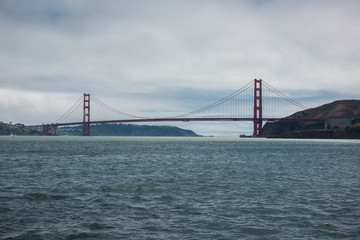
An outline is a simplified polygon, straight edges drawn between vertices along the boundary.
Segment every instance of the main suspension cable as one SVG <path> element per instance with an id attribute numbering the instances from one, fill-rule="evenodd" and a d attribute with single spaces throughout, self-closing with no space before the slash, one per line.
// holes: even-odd
<path id="1" fill-rule="evenodd" d="M 145 119 L 147 117 L 143 117 L 135 115 L 129 114 L 114 108 L 106 104 L 94 96 L 92 94 L 91 97 L 96 103 L 105 108 L 109 110 L 118 114 L 124 115 L 129 117 Z"/>
<path id="2" fill-rule="evenodd" d="M 175 116 L 172 118 L 178 118 L 196 114 L 210 109 L 220 105 L 225 102 L 226 102 L 231 99 L 240 94 L 248 89 L 252 86 L 253 81 L 250 81 L 250 82 L 238 90 L 223 98 L 217 101 L 216 102 L 201 108 L 194 111 L 188 113 Z"/>
<path id="3" fill-rule="evenodd" d="M 279 96 L 283 98 L 289 102 L 295 105 L 304 110 L 309 108 L 300 103 L 289 97 L 283 93 L 279 91 L 264 81 L 263 82 L 266 87 L 267 87 Z"/>
<path id="4" fill-rule="evenodd" d="M 64 121 L 68 116 L 69 116 L 81 105 L 83 96 L 81 96 L 65 113 L 54 122 L 57 123 Z"/>

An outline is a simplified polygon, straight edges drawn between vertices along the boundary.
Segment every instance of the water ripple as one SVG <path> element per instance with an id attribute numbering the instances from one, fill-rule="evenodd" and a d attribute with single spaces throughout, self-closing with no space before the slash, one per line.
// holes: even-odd
<path id="1" fill-rule="evenodd" d="M 49 138 L 25 139 L 17 138 L 17 142 L 1 139 L 0 166 L 0 215 L 2 220 L 0 224 L 0 239 L 360 239 L 360 197 L 360 160 L 358 152 L 360 142 L 333 142 L 257 140 L 222 140 L 210 139 L 204 140 L 164 139 L 88 138 Z"/>

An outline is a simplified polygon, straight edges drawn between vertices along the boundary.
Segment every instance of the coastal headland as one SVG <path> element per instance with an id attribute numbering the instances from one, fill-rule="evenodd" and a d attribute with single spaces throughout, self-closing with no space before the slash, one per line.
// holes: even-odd
<path id="1" fill-rule="evenodd" d="M 260 137 L 277 138 L 307 138 L 330 139 L 360 139 L 360 100 L 340 100 L 325 104 L 318 107 L 300 111 L 286 117 L 286 118 L 299 119 L 303 118 L 314 119 L 325 119 L 325 123 L 288 122 L 267 122 L 260 133 Z"/>

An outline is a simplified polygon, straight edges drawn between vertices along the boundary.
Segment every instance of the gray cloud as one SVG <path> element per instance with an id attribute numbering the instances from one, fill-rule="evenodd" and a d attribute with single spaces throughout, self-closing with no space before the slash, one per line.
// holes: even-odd
<path id="1" fill-rule="evenodd" d="M 191 88 L 193 92 L 226 92 L 240 88 L 254 78 L 262 78 L 280 90 L 291 93 L 308 93 L 307 99 L 314 99 L 323 92 L 333 92 L 332 96 L 357 97 L 360 86 L 360 46 L 360 19 L 358 15 L 360 4 L 356 0 L 336 1 L 284 1 L 280 0 L 266 1 L 115 1 L 41 1 L 17 1 L 0 1 L 0 29 L 2 33 L 0 37 L 0 91 L 27 96 L 56 94 L 65 98 L 58 100 L 59 109 L 54 110 L 51 105 L 43 105 L 52 114 L 58 116 L 66 108 L 65 99 L 84 92 L 91 92 L 99 98 L 106 98 L 117 104 L 117 98 L 125 102 L 125 96 L 134 111 L 141 111 L 141 101 L 144 96 L 157 103 L 164 102 L 164 97 L 160 97 L 162 93 L 181 92 Z M 19 113 L 13 114 L 6 98 L 0 97 L 2 111 L 6 110 L 9 119 L 18 118 L 20 122 L 25 117 Z M 169 103 L 178 100 L 165 93 Z M 169 104 L 154 105 L 172 109 Z M 39 103 L 29 97 L 28 101 L 35 105 Z M 40 111 L 34 115 L 47 119 Z M 20 102 L 17 110 L 21 112 Z M 318 98 L 313 104 L 319 103 Z M 35 116 L 32 121 L 37 121 Z"/>

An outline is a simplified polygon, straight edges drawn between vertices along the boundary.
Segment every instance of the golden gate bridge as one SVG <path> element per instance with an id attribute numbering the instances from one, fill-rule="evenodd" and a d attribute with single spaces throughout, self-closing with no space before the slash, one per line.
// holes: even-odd
<path id="1" fill-rule="evenodd" d="M 237 122 L 242 121 L 253 122 L 253 136 L 258 136 L 263 126 L 264 122 L 270 121 L 274 122 L 278 121 L 289 122 L 324 122 L 324 119 L 294 118 L 288 117 L 284 117 L 285 112 L 290 113 L 307 109 L 304 105 L 287 96 L 264 81 L 260 79 L 255 79 L 243 87 L 227 96 L 211 104 L 190 112 L 184 114 L 168 117 L 164 117 L 150 118 L 126 113 L 110 106 L 88 93 L 84 93 L 55 123 L 29 126 L 27 127 L 40 131 L 44 135 L 57 135 L 58 131 L 58 127 L 67 126 L 82 125 L 83 129 L 82 136 L 91 136 L 90 126 L 94 124 L 123 123 L 165 122 L 188 122 L 192 121 L 196 122 L 213 121 L 232 121 Z M 91 116 L 95 115 L 90 110 L 93 103 L 112 112 L 122 115 L 123 119 L 105 120 L 91 120 Z M 82 121 L 65 122 L 65 120 L 82 105 Z"/>

